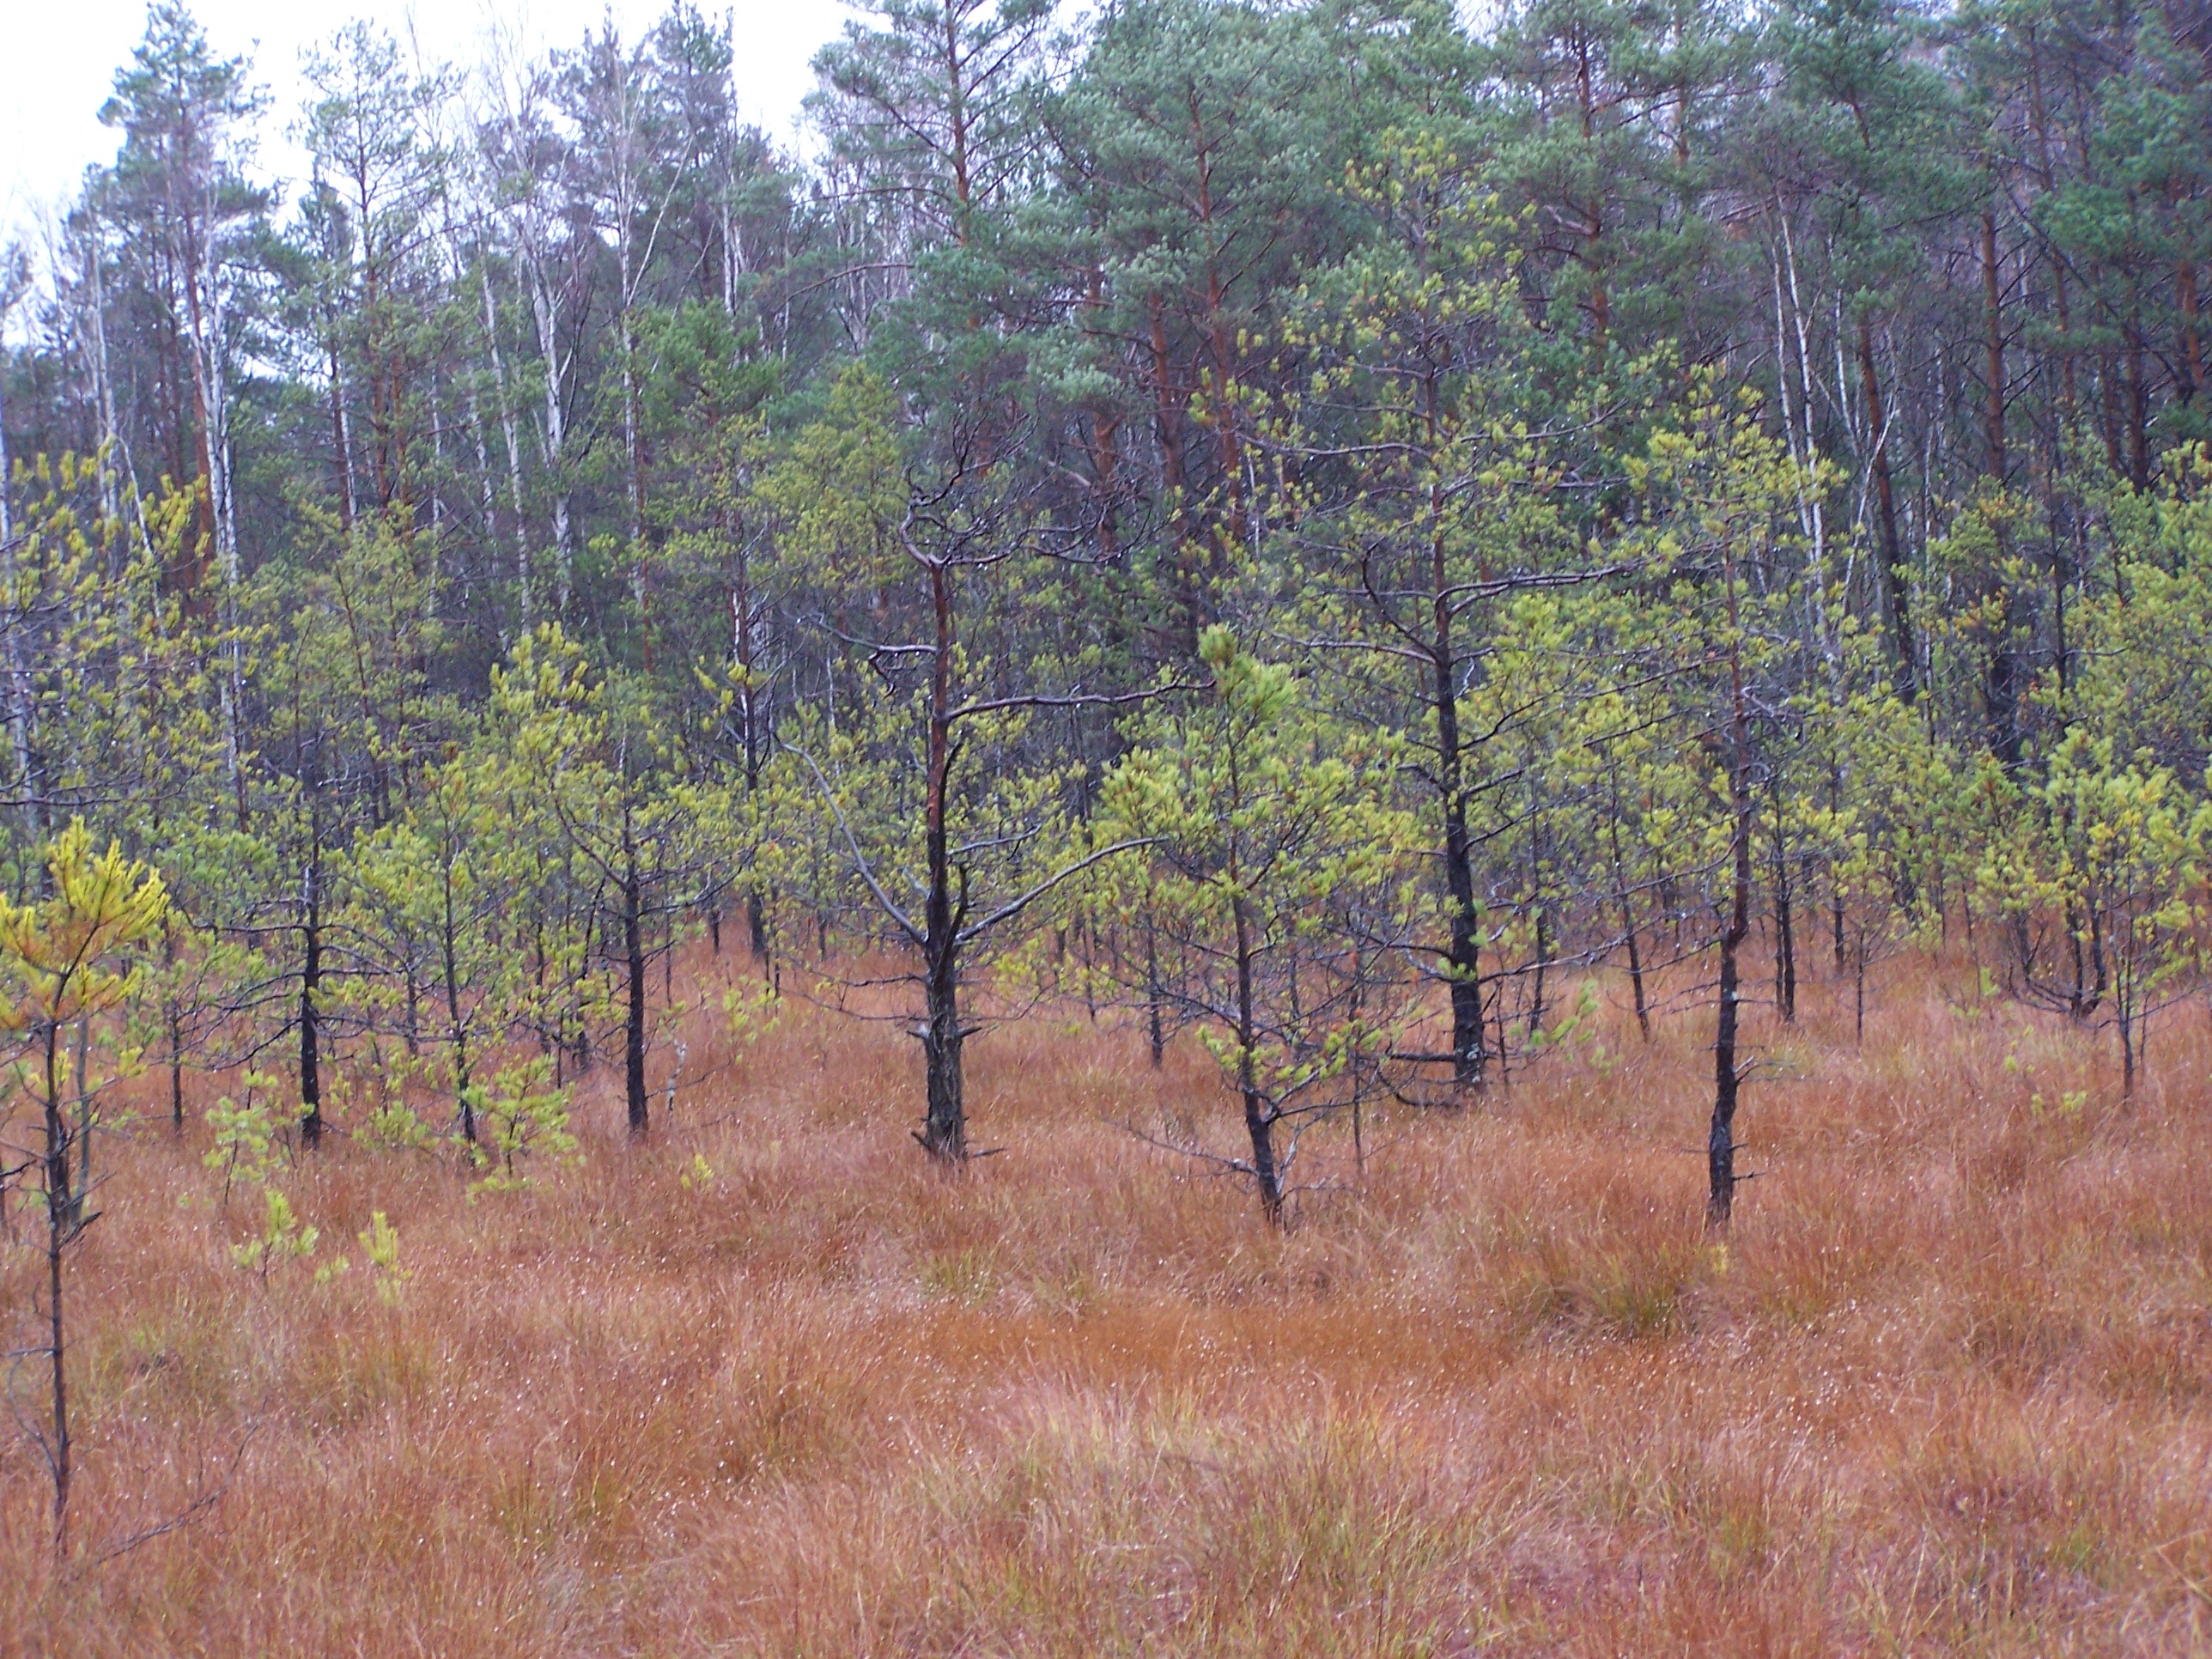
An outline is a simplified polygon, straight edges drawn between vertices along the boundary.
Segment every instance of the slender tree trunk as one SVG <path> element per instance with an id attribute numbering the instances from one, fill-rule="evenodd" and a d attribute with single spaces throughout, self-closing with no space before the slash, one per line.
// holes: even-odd
<path id="1" fill-rule="evenodd" d="M 1449 909 L 1447 966 L 1452 1024 L 1452 1064 L 1455 1085 L 1480 1091 L 1488 1080 L 1480 957 L 1480 915 L 1475 896 L 1471 842 L 1468 831 L 1462 736 L 1458 719 L 1453 602 L 1438 490 L 1431 487 L 1430 575 L 1433 635 L 1430 655 L 1434 677 L 1431 695 L 1437 721 L 1444 824 L 1443 863 Z"/>
<path id="2" fill-rule="evenodd" d="M 552 531 L 559 570 L 556 594 L 556 616 L 566 617 L 572 586 L 574 555 L 570 490 L 567 476 L 565 396 L 562 385 L 566 367 L 559 337 L 558 307 L 545 272 L 534 270 L 531 284 L 532 306 L 544 362 L 542 451 L 552 494 Z"/>
<path id="3" fill-rule="evenodd" d="M 1780 781 L 1778 775 L 1774 781 L 1775 809 L 1775 910 L 1777 933 L 1776 991 L 1778 1012 L 1784 1024 L 1796 1023 L 1796 965 L 1795 957 L 1794 921 L 1789 857 Z"/>
<path id="4" fill-rule="evenodd" d="M 623 830 L 625 863 L 623 879 L 623 933 L 627 973 L 628 1004 L 625 1028 L 625 1085 L 628 1131 L 634 1139 L 641 1139 L 648 1130 L 648 1111 L 646 1085 L 647 1006 L 647 972 L 642 928 L 642 882 L 633 829 L 626 811 Z"/>
<path id="5" fill-rule="evenodd" d="M 756 653 L 753 634 L 754 609 L 750 588 L 749 559 L 742 533 L 733 538 L 738 549 L 736 580 L 730 594 L 732 617 L 732 644 L 735 661 L 743 672 L 737 693 L 744 744 L 744 770 L 748 799 L 754 798 L 758 789 L 767 736 L 753 672 Z M 757 879 L 746 889 L 745 907 L 749 939 L 754 961 L 767 979 L 773 975 L 765 894 Z"/>
<path id="6" fill-rule="evenodd" d="M 926 1020 L 922 1038 L 925 1054 L 927 1098 L 925 1127 L 918 1138 L 927 1152 L 944 1164 L 958 1167 L 968 1158 L 964 1111 L 963 1050 L 965 1036 L 959 1013 L 960 930 L 966 908 L 963 871 L 959 878 L 963 890 L 956 898 L 948 843 L 947 820 L 952 700 L 951 666 L 956 643 L 950 569 L 941 557 L 928 561 L 936 636 L 932 659 L 925 809 L 927 880 L 923 947 Z"/>
<path id="7" fill-rule="evenodd" d="M 461 988 L 451 872 L 449 867 L 444 876 L 441 940 L 442 969 L 448 1025 L 454 1057 L 454 1086 L 465 1139 L 472 1146 L 477 1139 L 467 1041 L 466 1024 L 462 1015 Z"/>
<path id="8" fill-rule="evenodd" d="M 319 1072 L 319 993 L 322 973 L 321 881 L 321 852 L 319 815 L 311 811 L 310 854 L 302 878 L 302 923 L 303 952 L 299 1011 L 299 1078 L 302 1114 L 300 1123 L 302 1146 L 312 1148 L 319 1145 L 323 1132 Z"/>
<path id="9" fill-rule="evenodd" d="M 1609 824 L 1626 948 L 1635 1012 L 1641 1037 L 1647 1044 L 1650 1040 L 1650 1024 L 1635 915 L 1620 845 L 1619 803 L 1617 791 Z"/>
<path id="10" fill-rule="evenodd" d="M 1987 471 L 1992 481 L 2001 488 L 2004 483 L 2007 468 L 2006 418 L 2006 392 L 1998 255 L 1994 209 L 1985 210 L 1982 217 L 1980 249 L 1985 317 L 1986 374 L 1989 380 L 1986 419 Z"/>
<path id="11" fill-rule="evenodd" d="M 1164 1046 L 1163 992 L 1158 957 L 1157 924 L 1148 905 L 1146 920 L 1146 974 L 1147 1023 L 1151 1062 L 1155 1071 L 1163 1067 Z"/>
<path id="12" fill-rule="evenodd" d="M 58 1560 L 66 1554 L 67 1515 L 72 1475 L 72 1455 L 66 1382 L 64 1255 L 82 1224 L 80 1212 L 72 1191 L 70 1165 L 70 1133 L 63 1108 L 58 1025 L 49 1020 L 44 1029 L 45 1099 L 44 1194 L 47 1219 L 46 1245 L 52 1419 L 50 1451 L 53 1481 L 53 1547 Z"/>
<path id="13" fill-rule="evenodd" d="M 1246 901 L 1240 891 L 1232 902 L 1237 958 L 1238 1071 L 1239 1087 L 1252 1157 L 1253 1174 L 1264 1212 L 1270 1224 L 1280 1228 L 1284 1220 L 1284 1194 L 1281 1172 L 1273 1139 L 1273 1114 L 1258 1085 L 1256 1062 L 1256 1016 L 1253 976 L 1254 945 Z"/>
<path id="14" fill-rule="evenodd" d="M 2007 477 L 2006 392 L 1998 258 L 1994 209 L 1984 212 L 1981 228 L 1981 255 L 1986 334 L 1986 372 L 1990 381 L 1986 416 L 1986 470 L 1992 484 L 2002 489 Z M 1991 748 L 2012 770 L 2020 761 L 2017 706 L 2018 660 L 2012 640 L 2010 606 L 2001 569 L 1990 574 L 1997 613 L 1984 688 Z M 2001 563 L 2005 539 L 2001 531 L 1998 538 Z"/>
<path id="15" fill-rule="evenodd" d="M 1719 939 L 1719 982 L 1715 1045 L 1715 1098 L 1707 1145 L 1709 1182 L 1706 1222 L 1709 1230 L 1724 1231 L 1730 1221 L 1736 1186 L 1735 1121 L 1738 1108 L 1740 1083 L 1737 1054 L 1740 994 L 1740 951 L 1748 933 L 1752 882 L 1752 830 L 1753 816 L 1747 700 L 1742 681 L 1733 562 L 1727 574 L 1730 634 L 1731 720 L 1729 767 L 1731 804 L 1729 908 Z"/>
<path id="16" fill-rule="evenodd" d="M 653 621 L 650 610 L 649 574 L 646 544 L 647 502 L 641 404 L 641 393 L 636 366 L 637 347 L 628 303 L 620 320 L 619 342 L 623 358 L 623 412 L 630 535 L 631 585 L 638 616 L 642 664 L 649 676 L 653 667 Z M 625 289 L 630 285 L 625 252 Z"/>
<path id="17" fill-rule="evenodd" d="M 184 288 L 190 333 L 196 452 L 200 485 L 198 533 L 179 567 L 176 589 L 193 615 L 204 615 L 205 596 L 198 590 L 206 573 L 207 548 L 226 551 L 222 522 L 228 486 L 217 470 L 223 459 L 220 381 L 215 349 L 210 339 L 201 297 L 201 265 L 194 229 L 188 222 L 183 228 Z"/>
<path id="18" fill-rule="evenodd" d="M 1908 702 L 1917 691 L 1917 658 L 1911 628 L 1909 574 L 1903 562 L 1897 526 L 1887 420 L 1877 379 L 1870 318 L 1863 314 L 1858 322 L 1858 348 L 1871 450 L 1871 461 L 1891 631 L 1899 668 L 1900 693 Z"/>
<path id="19" fill-rule="evenodd" d="M 183 1082 L 181 1019 L 175 1006 L 173 1002 L 167 1011 L 168 1064 L 173 1133 L 181 1137 L 185 1122 L 185 1107 Z"/>
<path id="20" fill-rule="evenodd" d="M 12 626 L 6 630 L 7 720 L 27 830 L 33 842 L 43 838 L 45 811 L 42 805 L 44 792 L 33 749 L 34 712 L 31 678 L 23 659 L 19 629 Z M 17 592 L 17 562 L 10 503 L 12 476 L 5 434 L 4 388 L 0 388 L 0 581 L 11 596 Z"/>
<path id="21" fill-rule="evenodd" d="M 1551 945 L 1547 937 L 1547 908 L 1540 900 L 1536 907 L 1534 942 L 1535 961 L 1532 998 L 1528 1019 L 1527 1034 L 1532 1043 L 1542 1035 L 1546 1001 L 1546 977 Z"/>

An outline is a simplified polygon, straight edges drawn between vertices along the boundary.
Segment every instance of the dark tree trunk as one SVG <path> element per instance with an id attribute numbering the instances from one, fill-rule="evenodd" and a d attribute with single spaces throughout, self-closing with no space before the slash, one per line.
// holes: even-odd
<path id="1" fill-rule="evenodd" d="M 933 655 L 925 807 L 927 879 L 924 933 L 926 1117 L 919 1141 L 932 1157 L 948 1165 L 959 1166 L 969 1158 L 965 1130 L 963 1062 L 964 1036 L 958 1009 L 960 931 L 966 912 L 965 871 L 957 875 L 963 890 L 956 899 L 947 831 L 948 789 L 951 760 L 952 662 L 955 643 L 950 569 L 939 560 L 929 564 L 936 636 Z"/>
<path id="2" fill-rule="evenodd" d="M 1751 882 L 1748 790 L 1738 787 L 1732 850 L 1733 878 L 1730 913 L 1721 935 L 1715 1062 L 1716 1096 L 1708 1135 L 1709 1192 L 1706 1219 L 1710 1227 L 1724 1230 L 1730 1218 L 1738 1176 L 1735 1171 L 1734 1125 L 1738 1107 L 1740 1082 L 1737 1057 L 1740 991 L 1740 951 L 1748 931 L 1748 903 Z"/>
<path id="3" fill-rule="evenodd" d="M 770 962 L 770 944 L 766 917 L 764 896 L 756 888 L 747 894 L 746 907 L 750 945 L 757 963 L 766 972 Z"/>
<path id="4" fill-rule="evenodd" d="M 309 1148 L 319 1145 L 323 1128 L 319 1075 L 319 991 L 322 975 L 321 885 L 319 828 L 311 833 L 311 855 L 303 877 L 303 956 L 299 1013 L 299 1079 L 302 1113 L 300 1124 L 302 1144 Z"/>
<path id="5" fill-rule="evenodd" d="M 1431 485 L 1430 580 L 1433 635 L 1430 653 L 1434 677 L 1431 693 L 1437 726 L 1438 764 L 1444 819 L 1444 867 L 1449 915 L 1447 965 L 1452 1024 L 1453 1081 L 1459 1087 L 1480 1091 L 1487 1084 L 1487 1067 L 1480 956 L 1480 918 L 1475 898 L 1472 849 L 1468 830 L 1462 747 L 1456 701 L 1458 672 L 1453 632 L 1455 614 L 1438 487 Z M 1433 411 L 1434 384 L 1429 390 Z"/>
<path id="6" fill-rule="evenodd" d="M 921 1145 L 933 1157 L 948 1164 L 961 1164 L 968 1156 L 964 1120 L 963 1031 L 960 1023 L 957 953 L 948 951 L 927 963 L 926 978 L 927 1020 L 922 1038 L 926 1061 L 927 1105 Z"/>
<path id="7" fill-rule="evenodd" d="M 1778 1012 L 1784 1024 L 1796 1023 L 1796 967 L 1795 957 L 1794 920 L 1789 856 L 1779 777 L 1774 783 L 1775 805 L 1775 908 L 1777 934 L 1776 992 Z"/>
<path id="8" fill-rule="evenodd" d="M 1460 762 L 1455 700 L 1449 693 L 1449 665 L 1440 666 L 1437 709 L 1443 774 L 1446 779 L 1444 863 L 1450 914 L 1447 963 L 1452 1023 L 1452 1052 L 1455 1084 L 1478 1091 L 1486 1086 L 1487 1066 L 1480 954 L 1480 928 L 1464 799 L 1457 781 Z"/>
<path id="9" fill-rule="evenodd" d="M 44 1029 L 45 1094 L 45 1135 L 44 1162 L 48 1280 L 52 1422 L 49 1450 L 54 1487 L 53 1510 L 54 1549 L 58 1559 L 65 1554 L 67 1511 L 72 1478 L 72 1454 L 66 1382 L 63 1255 L 82 1226 L 82 1212 L 71 1188 L 69 1127 L 63 1110 L 59 1028 L 49 1020 Z"/>
<path id="10" fill-rule="evenodd" d="M 454 1085 L 465 1140 L 473 1146 L 477 1139 L 465 1025 L 462 1012 L 461 991 L 451 876 L 448 871 L 443 885 L 444 904 L 441 933 L 441 951 L 444 987 L 450 1036 L 454 1053 Z"/>
<path id="11" fill-rule="evenodd" d="M 1284 1190 L 1272 1132 L 1276 1115 L 1258 1086 L 1255 1054 L 1256 1024 L 1253 979 L 1254 949 L 1248 912 L 1241 893 L 1232 904 L 1237 952 L 1239 1087 L 1252 1156 L 1252 1170 L 1264 1213 L 1271 1224 L 1280 1228 L 1284 1220 Z"/>
<path id="12" fill-rule="evenodd" d="M 1705 1220 L 1710 1230 L 1725 1230 L 1731 1218 L 1736 1185 L 1735 1124 L 1740 1090 L 1737 1050 L 1740 994 L 1740 951 L 1748 933 L 1752 883 L 1752 836 L 1753 810 L 1747 701 L 1742 681 L 1733 564 L 1727 574 L 1731 641 L 1730 659 L 1731 721 L 1729 763 L 1731 811 L 1729 907 L 1719 940 L 1719 978 L 1715 1046 L 1715 1097 L 1707 1144 L 1709 1190 Z"/>
<path id="13" fill-rule="evenodd" d="M 1159 1069 L 1164 1064 L 1164 1041 L 1163 991 L 1158 966 L 1156 923 L 1148 908 L 1146 922 L 1146 969 L 1147 1025 L 1151 1062 L 1154 1069 Z"/>
<path id="14" fill-rule="evenodd" d="M 2123 1063 L 2123 1100 L 2132 1097 L 2139 1066 L 2142 1018 L 2131 976 L 2124 974 L 2116 975 L 2113 1000 L 2115 1021 Z"/>
<path id="15" fill-rule="evenodd" d="M 173 1003 L 167 1012 L 168 1056 L 173 1130 L 175 1134 L 181 1135 L 185 1123 L 182 1054 L 183 1043 L 181 1018 Z"/>
<path id="16" fill-rule="evenodd" d="M 633 830 L 626 814 L 623 830 L 625 860 L 623 884 L 624 944 L 627 975 L 628 1004 L 625 1028 L 625 1088 L 628 1131 L 633 1138 L 643 1138 L 649 1124 L 646 1085 L 647 1004 L 647 969 L 642 927 L 642 884 Z"/>
<path id="17" fill-rule="evenodd" d="M 1650 1022 L 1634 917 L 1629 901 L 1624 896 L 1622 906 L 1628 964 L 1635 1012 L 1641 1037 L 1647 1044 L 1650 1040 Z"/>
<path id="18" fill-rule="evenodd" d="M 1846 968 L 1846 902 L 1838 868 L 1832 860 L 1830 866 L 1830 914 L 1833 963 L 1837 975 L 1839 978 Z M 1840 794 L 1840 779 L 1832 773 L 1832 804 L 1838 804 Z"/>
<path id="19" fill-rule="evenodd" d="M 1546 1004 L 1546 978 L 1550 947 L 1547 928 L 1547 909 L 1540 902 L 1537 906 L 1534 945 L 1536 957 L 1531 1003 L 1527 1028 L 1528 1038 L 1533 1042 L 1541 1036 Z"/>
<path id="20" fill-rule="evenodd" d="M 1620 830 L 1620 815 L 1616 778 L 1609 825 L 1615 872 L 1615 882 L 1621 912 L 1625 942 L 1635 1011 L 1642 1040 L 1648 1043 L 1650 1039 L 1650 1017 L 1633 904 L 1621 848 Z"/>

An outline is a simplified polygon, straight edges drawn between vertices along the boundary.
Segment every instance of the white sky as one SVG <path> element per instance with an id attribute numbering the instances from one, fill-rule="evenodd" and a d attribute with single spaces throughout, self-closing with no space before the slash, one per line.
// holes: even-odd
<path id="1" fill-rule="evenodd" d="M 85 166 L 112 160 L 119 136 L 96 119 L 115 75 L 144 32 L 144 0 L 0 0 L 7 12 L 8 90 L 0 99 L 0 232 L 25 232 L 73 198 Z M 283 179 L 300 169 L 285 137 L 302 100 L 297 67 L 300 50 L 357 17 L 379 21 L 405 45 L 412 33 L 426 59 L 469 65 L 481 58 L 480 42 L 493 24 L 514 34 L 533 57 L 548 46 L 573 46 L 609 14 L 629 39 L 641 35 L 665 9 L 665 0 L 194 0 L 194 9 L 218 55 L 251 55 L 255 79 L 267 86 L 274 103 L 262 124 L 260 167 Z M 851 15 L 839 0 L 699 0 L 709 16 L 727 8 L 733 21 L 736 84 L 749 116 L 788 143 L 801 99 L 811 85 L 808 61 Z"/>

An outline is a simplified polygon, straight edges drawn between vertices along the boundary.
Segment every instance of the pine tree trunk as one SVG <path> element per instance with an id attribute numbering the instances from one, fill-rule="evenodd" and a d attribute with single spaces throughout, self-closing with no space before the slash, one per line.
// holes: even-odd
<path id="1" fill-rule="evenodd" d="M 1164 1066 L 1164 1037 L 1163 1000 L 1164 994 L 1158 959 L 1157 924 L 1148 907 L 1146 921 L 1146 973 L 1147 1024 L 1151 1064 L 1156 1071 Z"/>
<path id="2" fill-rule="evenodd" d="M 927 1098 L 925 1127 L 920 1139 L 926 1151 L 940 1162 L 957 1166 L 968 1158 L 964 1117 L 963 1032 L 960 1024 L 957 957 L 950 950 L 940 956 L 933 951 L 926 972 L 927 1021 L 924 1034 Z"/>
<path id="3" fill-rule="evenodd" d="M 45 1103 L 44 1194 L 47 1219 L 46 1241 L 51 1375 L 51 1440 L 47 1448 L 53 1481 L 53 1545 L 58 1560 L 66 1553 L 67 1514 L 72 1477 L 72 1448 L 68 1407 L 63 1257 L 82 1222 L 72 1192 L 69 1152 L 70 1133 L 63 1109 L 58 1026 L 49 1020 L 44 1029 Z"/>
<path id="4" fill-rule="evenodd" d="M 1615 874 L 1634 1008 L 1642 1040 L 1648 1044 L 1651 1036 L 1648 1004 L 1635 915 L 1621 849 L 1620 830 L 1620 816 L 1616 785 L 1609 823 Z"/>
<path id="5" fill-rule="evenodd" d="M 1270 1224 L 1279 1228 L 1285 1220 L 1283 1182 L 1272 1134 L 1274 1115 L 1258 1085 L 1256 1059 L 1256 1017 L 1253 977 L 1255 951 L 1246 902 L 1240 892 L 1232 903 L 1237 957 L 1238 1069 L 1239 1089 L 1252 1156 L 1252 1170 L 1264 1213 Z"/>
<path id="6" fill-rule="evenodd" d="M 1447 969 L 1452 1024 L 1452 1063 L 1455 1085 L 1480 1091 L 1487 1085 L 1487 1067 L 1480 955 L 1480 927 L 1462 773 L 1462 737 L 1458 720 L 1455 656 L 1451 629 L 1453 612 L 1443 537 L 1438 532 L 1431 535 L 1430 580 L 1434 634 L 1430 653 L 1434 677 L 1431 693 L 1437 721 L 1444 825 L 1443 863 L 1449 909 Z M 1432 490 L 1431 520 L 1442 522 Z"/>
<path id="7" fill-rule="evenodd" d="M 927 879 L 924 938 L 926 1115 L 920 1143 L 934 1159 L 956 1168 L 968 1158 L 964 1113 L 963 1052 L 964 1036 L 958 1009 L 960 929 L 966 910 L 965 886 L 956 900 L 948 842 L 947 813 L 951 757 L 952 659 L 956 645 L 950 570 L 940 559 L 928 563 L 936 636 L 932 659 L 925 809 Z"/>
<path id="8" fill-rule="evenodd" d="M 318 1146 L 323 1130 L 319 1070 L 319 991 L 322 975 L 321 878 L 319 824 L 311 830 L 311 854 L 303 875 L 303 952 L 299 1011 L 299 1082 L 301 1104 L 301 1133 L 303 1146 Z"/>
<path id="9" fill-rule="evenodd" d="M 625 861 L 623 882 L 624 945 L 627 973 L 628 1004 L 625 1028 L 625 1091 L 628 1130 L 632 1138 L 643 1138 L 649 1126 L 646 1080 L 647 1003 L 647 971 L 642 926 L 642 884 L 633 830 L 626 813 L 623 830 Z"/>
<path id="10" fill-rule="evenodd" d="M 1794 917 L 1786 832 L 1779 779 L 1775 780 L 1775 909 L 1777 936 L 1776 994 L 1778 1012 L 1784 1024 L 1796 1023 L 1796 967 L 1795 955 Z"/>
<path id="11" fill-rule="evenodd" d="M 1733 561 L 1727 570 L 1730 650 L 1731 721 L 1729 763 L 1731 814 L 1729 908 L 1719 938 L 1719 982 L 1715 1045 L 1715 1097 L 1707 1144 L 1709 1187 L 1705 1223 L 1711 1231 L 1724 1231 L 1730 1222 L 1736 1186 L 1735 1123 L 1739 1101 L 1740 1079 L 1737 1059 L 1740 994 L 1740 953 L 1748 933 L 1752 885 L 1753 804 L 1748 704 L 1741 674 L 1740 631 Z"/>

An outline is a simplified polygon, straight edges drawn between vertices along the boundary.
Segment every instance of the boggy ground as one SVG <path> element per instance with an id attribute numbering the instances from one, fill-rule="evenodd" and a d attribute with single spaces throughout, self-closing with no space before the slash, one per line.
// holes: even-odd
<path id="1" fill-rule="evenodd" d="M 2135 1100 L 2119 1102 L 2103 1038 L 1973 995 L 1974 971 L 1903 965 L 1879 991 L 1863 1050 L 1852 1046 L 1847 996 L 1814 986 L 1799 1029 L 1755 1026 L 1765 1061 L 1745 1111 L 1754 1182 L 1725 1252 L 1699 1232 L 1706 1018 L 1668 1022 L 1649 1051 L 1620 1022 L 1468 1111 L 1370 1121 L 1367 1175 L 1308 1197 L 1289 1236 L 1271 1236 L 1246 1190 L 1191 1173 L 1116 1125 L 1179 1109 L 1231 1127 L 1199 1054 L 1153 1074 L 1131 1033 L 1041 1017 L 972 1046 L 977 1136 L 1005 1150 L 957 1181 L 933 1174 L 911 1141 L 918 1062 L 903 1036 L 805 1010 L 744 1054 L 712 1061 L 642 1150 L 622 1144 L 607 1097 L 586 1100 L 586 1163 L 526 1191 L 467 1196 L 449 1167 L 340 1141 L 288 1178 L 301 1212 L 354 1267 L 324 1285 L 295 1265 L 261 1280 L 229 1261 L 253 1206 L 218 1206 L 199 1129 L 179 1147 L 157 1125 L 122 1151 L 76 1276 L 82 1447 L 76 1566 L 51 1571 L 40 1468 L 12 1436 L 0 1452 L 0 1647 L 58 1655 L 2183 1655 L 2212 1651 L 2212 1114 L 2203 1010 L 2166 1014 Z M 376 1293 L 354 1239 L 375 1208 L 398 1225 L 408 1282 L 393 1303 Z M 223 1495 L 191 1525 L 98 1565 L 103 1547 L 174 1511 L 235 1465 Z M 5 1309 L 27 1315 L 32 1261 L 10 1251 Z"/>

